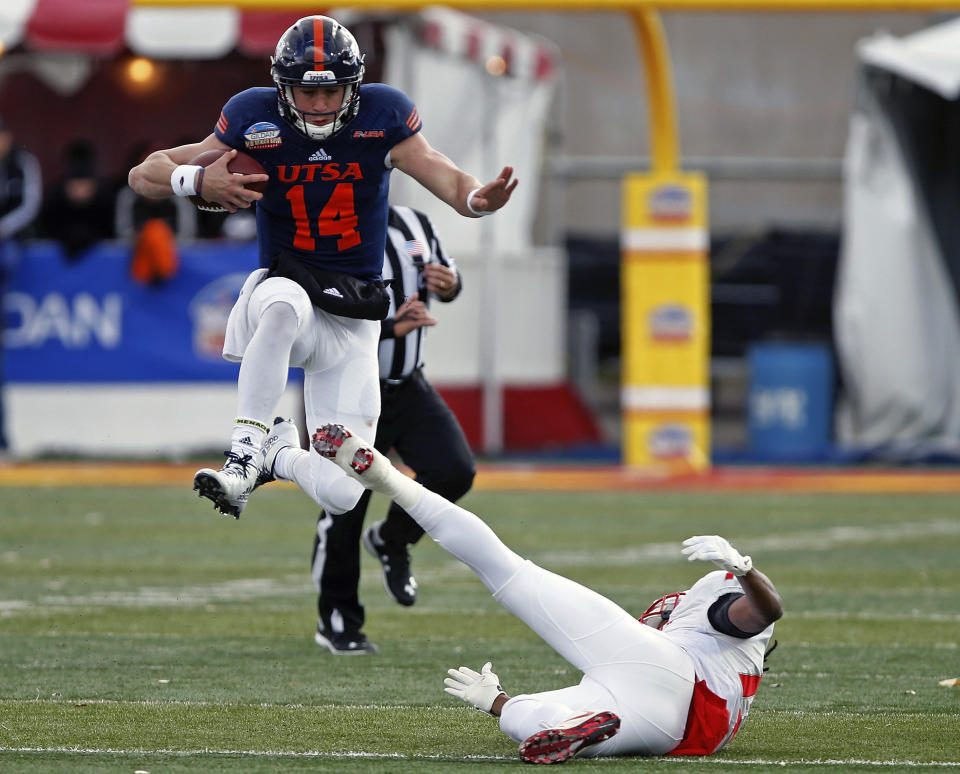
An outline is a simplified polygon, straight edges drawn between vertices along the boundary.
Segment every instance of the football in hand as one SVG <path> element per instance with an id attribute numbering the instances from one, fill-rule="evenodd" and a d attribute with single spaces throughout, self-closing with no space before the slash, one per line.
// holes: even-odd
<path id="1" fill-rule="evenodd" d="M 235 174 L 266 174 L 266 171 L 258 161 L 251 156 L 239 150 L 236 155 L 228 164 L 228 170 Z M 227 150 L 214 149 L 203 152 L 191 160 L 188 164 L 206 167 L 218 160 Z M 201 196 L 197 194 L 189 197 L 190 201 L 194 203 L 197 208 L 203 211 L 221 213 L 228 211 L 220 205 L 206 200 Z M 262 193 L 267 189 L 267 181 L 246 185 L 248 189 Z"/>

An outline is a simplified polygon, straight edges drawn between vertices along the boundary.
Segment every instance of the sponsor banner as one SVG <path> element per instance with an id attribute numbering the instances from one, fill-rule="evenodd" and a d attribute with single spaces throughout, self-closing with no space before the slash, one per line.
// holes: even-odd
<path id="1" fill-rule="evenodd" d="M 652 231 L 664 240 L 670 232 L 689 235 L 688 239 L 701 238 L 700 232 L 705 234 L 708 229 L 707 194 L 707 182 L 705 177 L 697 173 L 679 172 L 673 175 L 641 174 L 631 174 L 624 177 L 624 192 L 623 227 L 628 231 Z M 691 249 L 686 242 L 682 242 L 683 249 Z"/>
<path id="2" fill-rule="evenodd" d="M 87 251 L 79 260 L 66 262 L 56 242 L 34 242 L 26 245 L 17 269 L 11 273 L 4 298 L 4 369 L 7 382 L 143 382 L 236 381 L 239 365 L 222 360 L 221 352 L 227 318 L 247 274 L 258 266 L 257 243 L 229 244 L 210 242 L 180 247 L 180 268 L 175 278 L 161 285 L 142 285 L 129 278 L 130 245 L 106 242 Z"/>
<path id="3" fill-rule="evenodd" d="M 648 316 L 650 337 L 655 341 L 687 342 L 692 339 L 694 327 L 693 310 L 687 304 L 666 302 L 656 305 L 649 311 Z"/>
<path id="4" fill-rule="evenodd" d="M 688 424 L 677 422 L 654 425 L 648 437 L 648 450 L 651 457 L 656 460 L 685 460 L 691 457 L 695 447 L 693 430 Z"/>
<path id="5" fill-rule="evenodd" d="M 707 469 L 710 465 L 709 453 L 710 443 L 710 418 L 709 407 L 699 410 L 668 409 L 656 410 L 626 410 L 625 415 L 625 439 L 628 446 L 623 450 L 631 455 L 632 465 L 643 467 L 662 473 L 683 474 Z"/>
<path id="6" fill-rule="evenodd" d="M 647 208 L 651 218 L 655 222 L 686 222 L 691 216 L 693 209 L 693 198 L 690 188 L 684 185 L 665 183 L 651 188 L 647 195 Z"/>

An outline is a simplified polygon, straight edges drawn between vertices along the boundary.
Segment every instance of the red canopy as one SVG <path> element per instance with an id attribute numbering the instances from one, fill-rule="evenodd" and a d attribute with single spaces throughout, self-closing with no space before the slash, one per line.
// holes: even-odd
<path id="1" fill-rule="evenodd" d="M 307 12 L 300 10 L 251 10 L 230 6 L 135 6 L 132 0 L 0 0 L 0 52 L 21 46 L 30 51 L 72 53 L 108 58 L 126 49 L 154 59 L 208 60 L 220 58 L 235 50 L 251 58 L 264 58 L 271 54 L 283 31 Z M 554 78 L 557 58 L 556 48 L 544 41 L 439 6 L 419 11 L 421 42 L 429 47 L 483 64 L 490 55 L 499 55 L 510 73 L 534 80 Z"/>
<path id="2" fill-rule="evenodd" d="M 206 59 L 219 57 L 234 49 L 252 57 L 263 57 L 271 54 L 282 32 L 305 13 L 295 10 L 279 11 L 245 10 L 233 7 L 136 6 L 127 0 L 3 0 L 6 7 L 0 15 L 0 45 L 7 50 L 21 45 L 30 50 L 86 54 L 99 57 L 109 57 L 127 48 L 135 53 L 156 58 Z"/>
<path id="3" fill-rule="evenodd" d="M 129 0 L 86 0 L 82 3 L 69 0 L 37 0 L 22 29 L 25 33 L 25 42 L 30 48 L 57 51 L 80 51 L 100 56 L 108 56 L 116 53 L 124 47 L 124 26 Z M 17 32 L 14 28 L 12 32 L 15 41 Z"/>

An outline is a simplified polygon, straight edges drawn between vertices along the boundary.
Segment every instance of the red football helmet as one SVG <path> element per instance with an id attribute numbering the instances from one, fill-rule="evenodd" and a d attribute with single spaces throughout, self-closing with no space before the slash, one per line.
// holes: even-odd
<path id="1" fill-rule="evenodd" d="M 654 628 L 661 629 L 668 620 L 670 616 L 686 592 L 681 591 L 666 595 L 653 602 L 642 615 L 637 619 L 643 624 Z"/>

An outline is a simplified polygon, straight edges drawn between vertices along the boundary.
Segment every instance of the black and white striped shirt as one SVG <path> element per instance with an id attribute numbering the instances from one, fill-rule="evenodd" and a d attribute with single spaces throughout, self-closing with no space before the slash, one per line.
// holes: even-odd
<path id="1" fill-rule="evenodd" d="M 423 302 L 429 306 L 428 294 L 423 284 L 422 267 L 428 263 L 435 262 L 451 268 L 457 275 L 460 287 L 463 283 L 455 262 L 447 256 L 437 237 L 430 219 L 423 213 L 407 207 L 390 206 L 387 235 L 382 277 L 386 280 L 400 278 L 390 289 L 391 303 L 387 320 L 384 325 L 379 348 L 380 379 L 390 382 L 402 381 L 423 365 L 423 350 L 426 328 L 418 328 L 399 339 L 392 336 L 392 321 L 398 307 L 411 295 L 419 294 Z"/>

